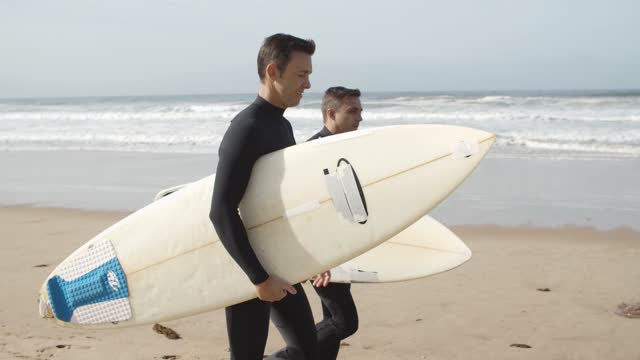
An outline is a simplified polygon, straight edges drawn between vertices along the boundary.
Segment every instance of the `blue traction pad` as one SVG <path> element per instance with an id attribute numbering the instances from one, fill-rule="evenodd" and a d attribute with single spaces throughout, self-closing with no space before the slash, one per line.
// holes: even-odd
<path id="1" fill-rule="evenodd" d="M 129 296 L 129 292 L 125 274 L 117 258 L 113 258 L 96 268 L 71 281 L 67 281 L 58 275 L 56 275 L 49 279 L 47 283 L 47 289 L 51 308 L 54 314 L 58 319 L 66 322 L 70 322 L 75 311 L 80 307 L 95 304 L 126 298 Z"/>

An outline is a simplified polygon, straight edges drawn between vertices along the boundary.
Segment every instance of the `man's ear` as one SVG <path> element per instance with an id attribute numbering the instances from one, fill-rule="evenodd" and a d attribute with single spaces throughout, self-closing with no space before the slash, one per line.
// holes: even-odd
<path id="1" fill-rule="evenodd" d="M 336 110 L 332 108 L 328 108 L 327 111 L 327 118 L 333 120 L 335 120 Z"/>
<path id="2" fill-rule="evenodd" d="M 267 78 L 271 81 L 275 80 L 278 76 L 279 75 L 279 71 L 276 64 L 272 63 L 270 63 L 266 66 L 265 73 Z"/>

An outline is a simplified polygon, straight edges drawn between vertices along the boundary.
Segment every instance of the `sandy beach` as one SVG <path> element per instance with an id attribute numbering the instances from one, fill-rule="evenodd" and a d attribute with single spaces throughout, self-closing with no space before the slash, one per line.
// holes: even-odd
<path id="1" fill-rule="evenodd" d="M 636 265 L 640 250 L 640 233 L 627 228 L 602 231 L 584 227 L 536 228 L 464 225 L 451 227 L 475 254 L 469 262 L 449 272 L 410 282 L 375 285 L 354 285 L 353 290 L 361 318 L 359 331 L 342 344 L 341 359 L 639 359 L 640 351 L 637 336 L 640 319 L 630 319 L 614 314 L 618 304 L 640 302 L 640 268 Z M 4 289 L 0 294 L 0 359 L 228 359 L 224 312 L 218 311 L 162 324 L 178 332 L 183 339 L 171 340 L 154 332 L 149 325 L 116 330 L 84 331 L 65 329 L 38 318 L 36 303 L 37 290 L 51 270 L 72 251 L 109 225 L 126 216 L 129 212 L 95 211 L 3 205 L 0 209 L 1 248 L 0 275 Z M 266 352 L 274 351 L 283 344 L 278 332 L 272 327 Z M 308 285 L 307 291 L 317 319 L 320 315 L 319 301 Z"/>
<path id="2" fill-rule="evenodd" d="M 296 282 L 339 262 L 348 265 L 334 281 L 385 279 L 385 265 L 403 265 L 405 275 L 469 253 L 427 241 L 448 243 L 450 233 L 434 227 L 417 227 L 359 267 L 350 258 L 385 239 L 390 240 L 421 216 L 429 216 L 457 235 L 472 251 L 472 258 L 456 268 L 424 278 L 392 283 L 352 283 L 351 291 L 359 314 L 359 330 L 341 342 L 337 360 L 640 360 L 640 40 L 640 1 L 533 2 L 467 1 L 340 2 L 269 1 L 0 1 L 0 360 L 231 360 L 224 308 L 166 322 L 118 328 L 111 325 L 175 317 L 243 300 L 254 289 L 241 270 L 263 278 L 255 259 L 272 275 Z M 246 325 L 254 314 L 240 309 L 231 313 L 234 356 L 254 345 Z M 338 289 L 329 337 L 333 340 L 346 333 L 335 308 L 347 305 Z M 317 323 L 323 319 L 322 303 L 308 280 L 303 285 Z M 286 343 L 271 322 L 264 356 L 278 352 Z M 40 292 L 54 269 L 83 245 L 92 255 L 70 261 L 56 271 L 44 297 Z M 204 181 L 154 204 L 156 196 L 200 180 Z M 47 318 L 53 315 L 93 329 L 62 327 Z M 94 243 L 87 242 L 134 213 L 129 220 Z M 283 289 L 276 280 L 264 290 L 269 299 Z M 282 323 L 297 331 L 300 325 L 283 315 Z M 315 134 L 338 135 L 310 143 Z M 242 225 L 252 240 L 247 248 Z M 487 153 L 488 134 L 496 135 Z"/>

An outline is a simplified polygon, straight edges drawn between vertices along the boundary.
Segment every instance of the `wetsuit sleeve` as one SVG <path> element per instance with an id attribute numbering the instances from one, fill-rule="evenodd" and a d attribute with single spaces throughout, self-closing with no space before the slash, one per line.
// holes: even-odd
<path id="1" fill-rule="evenodd" d="M 238 206 L 245 192 L 253 166 L 259 156 L 258 145 L 254 140 L 255 135 L 250 122 L 241 122 L 233 121 L 223 139 L 219 151 L 219 157 L 210 213 L 210 218 L 217 233 L 223 245 L 231 256 L 247 275 L 252 283 L 256 285 L 265 281 L 269 276 L 260 263 L 249 242 L 246 230 L 238 212 Z"/>

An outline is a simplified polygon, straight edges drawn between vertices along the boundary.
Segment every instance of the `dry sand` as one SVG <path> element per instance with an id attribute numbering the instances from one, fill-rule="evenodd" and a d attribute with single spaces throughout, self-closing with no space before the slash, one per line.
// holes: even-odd
<path id="1" fill-rule="evenodd" d="M 602 232 L 587 228 L 536 229 L 532 228 L 503 228 L 491 226 L 460 226 L 451 228 L 473 249 L 474 256 L 468 263 L 447 273 L 411 282 L 375 285 L 354 285 L 353 290 L 361 320 L 359 331 L 343 343 L 341 359 L 640 359 L 640 319 L 628 319 L 615 314 L 618 304 L 640 302 L 640 233 L 625 229 Z M 62 328 L 38 318 L 36 299 L 38 289 L 52 268 L 78 247 L 106 227 L 127 215 L 123 212 L 107 212 L 7 206 L 0 208 L 0 278 L 2 282 L 0 303 L 0 359 L 173 359 L 224 359 L 228 359 L 224 312 L 219 311 L 162 324 L 177 331 L 183 339 L 170 340 L 154 332 L 151 325 L 114 330 L 81 331 Z M 279 348 L 283 343 L 273 326 L 266 352 Z M 313 291 L 305 284 L 316 316 L 320 315 L 319 303 Z"/>

